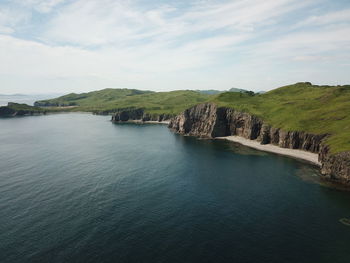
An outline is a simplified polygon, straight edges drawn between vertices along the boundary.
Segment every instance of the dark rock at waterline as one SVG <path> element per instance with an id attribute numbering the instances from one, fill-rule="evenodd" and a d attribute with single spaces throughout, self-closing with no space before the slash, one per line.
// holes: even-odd
<path id="1" fill-rule="evenodd" d="M 319 155 L 319 161 L 322 163 L 321 172 L 327 179 L 345 184 L 350 184 L 350 152 L 342 152 L 334 154 L 331 154 L 328 146 L 323 144 L 322 144 L 320 148 Z"/>
<path id="2" fill-rule="evenodd" d="M 236 135 L 247 139 L 259 141 L 262 144 L 272 144 L 283 148 L 298 149 L 318 153 L 319 159 L 321 163 L 321 172 L 326 179 L 346 184 L 350 184 L 350 152 L 345 152 L 334 154 L 330 153 L 329 148 L 324 141 L 328 134 L 313 134 L 300 131 L 285 131 L 276 127 L 272 127 L 259 118 L 248 113 L 237 111 L 231 108 L 219 107 L 212 103 L 206 103 L 197 105 L 172 118 L 169 124 L 169 128 L 180 134 L 211 138 L 225 136 Z"/>

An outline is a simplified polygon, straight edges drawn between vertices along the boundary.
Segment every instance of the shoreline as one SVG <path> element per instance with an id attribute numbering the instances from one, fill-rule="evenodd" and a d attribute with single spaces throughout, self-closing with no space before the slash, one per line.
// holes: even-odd
<path id="1" fill-rule="evenodd" d="M 161 122 L 157 121 L 144 121 L 144 123 L 160 124 L 165 124 L 167 125 L 171 122 L 169 121 L 159 121 Z"/>
<path id="2" fill-rule="evenodd" d="M 321 166 L 321 164 L 318 160 L 318 154 L 305 151 L 297 149 L 283 148 L 280 147 L 275 145 L 269 144 L 259 144 L 261 143 L 255 140 L 246 139 L 242 137 L 236 136 L 227 136 L 225 137 L 217 137 L 214 139 L 225 140 L 226 140 L 238 143 L 248 147 L 267 152 L 269 152 L 299 159 L 306 161 L 318 166 Z"/>
<path id="3" fill-rule="evenodd" d="M 165 124 L 167 125 L 171 122 L 169 121 L 150 121 L 134 120 L 128 120 L 126 121 L 113 121 L 116 123 L 130 123 L 145 124 Z"/>

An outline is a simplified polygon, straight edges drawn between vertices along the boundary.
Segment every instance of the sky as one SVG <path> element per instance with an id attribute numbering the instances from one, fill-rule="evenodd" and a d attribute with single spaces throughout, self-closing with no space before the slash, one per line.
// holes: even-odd
<path id="1" fill-rule="evenodd" d="M 350 0 L 195 0 L 191 1 L 125 0 L 0 0 L 0 94 L 23 93 L 27 94 L 83 92 L 108 88 L 129 88 L 160 91 L 184 89 L 209 89 L 226 90 L 233 87 L 256 91 L 267 90 L 302 81 L 309 81 L 315 84 L 340 85 L 350 84 Z"/>

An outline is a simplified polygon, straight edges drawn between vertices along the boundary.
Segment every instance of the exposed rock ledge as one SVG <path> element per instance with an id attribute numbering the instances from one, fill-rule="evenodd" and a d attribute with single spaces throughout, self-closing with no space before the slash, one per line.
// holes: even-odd
<path id="1" fill-rule="evenodd" d="M 112 121 L 115 122 L 127 122 L 131 121 L 136 122 L 141 122 L 156 123 L 156 122 L 168 124 L 173 116 L 174 115 L 166 114 L 151 114 L 145 113 L 143 109 L 122 109 L 114 114 L 113 116 L 112 114 Z"/>
<path id="2" fill-rule="evenodd" d="M 286 131 L 270 126 L 254 115 L 237 111 L 231 108 L 219 107 L 211 103 L 207 103 L 197 105 L 185 111 L 172 119 L 169 124 L 169 128 L 180 134 L 210 138 L 229 136 L 236 135 L 251 140 L 255 140 L 262 144 L 269 144 L 276 145 L 282 148 L 296 149 L 318 154 L 318 160 L 321 164 L 321 172 L 325 178 L 345 184 L 350 184 L 350 152 L 339 153 L 334 155 L 330 154 L 328 146 L 323 143 L 323 139 L 328 135 L 324 134 L 312 134 L 304 132 L 294 131 Z"/>

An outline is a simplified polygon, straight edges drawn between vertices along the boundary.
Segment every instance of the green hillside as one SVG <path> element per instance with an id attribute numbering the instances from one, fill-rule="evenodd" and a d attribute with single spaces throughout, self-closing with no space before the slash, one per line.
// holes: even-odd
<path id="1" fill-rule="evenodd" d="M 234 108 L 238 110 L 248 112 L 256 115 L 271 125 L 285 130 L 300 131 L 304 131 L 317 134 L 330 134 L 327 142 L 331 147 L 332 153 L 350 150 L 350 85 L 342 86 L 318 86 L 307 83 L 299 83 L 279 88 L 263 94 L 222 93 L 212 100 L 220 106 L 225 106 Z"/>
<path id="2" fill-rule="evenodd" d="M 145 112 L 153 114 L 155 113 L 178 114 L 185 109 L 213 98 L 213 96 L 194 91 L 187 90 L 183 90 L 167 92 L 157 92 L 123 89 L 105 89 L 103 90 L 79 94 L 72 93 L 58 98 L 47 100 L 39 101 L 35 103 L 36 106 L 65 107 L 70 106 L 65 110 L 76 111 L 111 112 L 127 108 L 141 108 L 145 110 Z"/>
<path id="3" fill-rule="evenodd" d="M 203 102 L 214 102 L 221 106 L 230 107 L 256 115 L 274 127 L 292 131 L 304 131 L 316 134 L 330 134 L 327 142 L 331 147 L 332 152 L 350 151 L 350 86 L 318 86 L 306 82 L 283 87 L 261 94 L 255 94 L 251 92 L 227 92 L 211 95 L 196 91 L 184 90 L 165 92 L 157 92 L 123 89 L 111 89 L 79 94 L 69 94 L 55 99 L 40 101 L 34 105 L 39 106 L 69 106 L 63 110 L 78 111 L 88 111 L 106 113 L 128 108 L 143 108 L 147 114 L 177 114 L 190 107 Z M 59 108 L 52 107 L 51 111 Z"/>
<path id="4" fill-rule="evenodd" d="M 35 106 L 85 106 L 92 106 L 92 105 L 97 107 L 102 106 L 108 103 L 119 100 L 126 97 L 135 95 L 144 94 L 155 93 L 151 91 L 145 91 L 130 89 L 104 89 L 102 90 L 85 93 L 78 94 L 72 93 L 53 99 L 39 101 L 35 102 Z"/>

